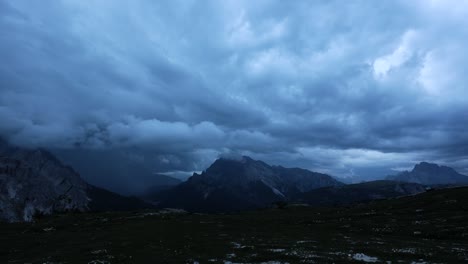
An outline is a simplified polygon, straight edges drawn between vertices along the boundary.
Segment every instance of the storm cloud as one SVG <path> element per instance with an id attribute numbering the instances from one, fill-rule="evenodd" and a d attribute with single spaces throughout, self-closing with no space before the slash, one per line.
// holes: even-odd
<path id="1" fill-rule="evenodd" d="M 468 19 L 468 1 L 427 0 L 405 1 L 230 1 L 83 1 L 79 0 L 47 1 L 4 0 L 0 5 L 0 135 L 15 144 L 45 147 L 62 151 L 123 151 L 152 164 L 155 172 L 188 172 L 202 170 L 221 154 L 245 154 L 275 164 L 298 166 L 342 176 L 361 174 L 376 174 L 407 168 L 416 161 L 427 160 L 453 166 L 463 173 L 468 172 Z"/>

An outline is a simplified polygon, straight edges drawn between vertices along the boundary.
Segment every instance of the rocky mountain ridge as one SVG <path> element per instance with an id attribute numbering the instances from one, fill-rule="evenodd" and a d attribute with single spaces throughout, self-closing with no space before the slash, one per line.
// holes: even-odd
<path id="1" fill-rule="evenodd" d="M 417 183 L 421 184 L 432 185 L 464 185 L 468 184 L 468 176 L 459 173 L 452 168 L 446 166 L 442 166 L 432 163 L 424 162 L 415 165 L 411 171 L 405 171 L 396 175 L 387 177 L 388 180 Z"/>
<path id="2" fill-rule="evenodd" d="M 412 171 L 399 174 L 383 181 L 375 181 L 346 185 L 328 175 L 298 168 L 287 168 L 280 166 L 272 166 L 262 161 L 256 160 L 245 156 L 239 159 L 220 158 L 200 174 L 195 173 L 186 181 L 174 187 L 165 187 L 145 197 L 151 204 L 134 197 L 127 197 L 87 184 L 74 169 L 63 164 L 49 152 L 43 149 L 28 149 L 12 146 L 0 140 L 0 220 L 12 222 L 19 221 L 31 221 L 35 216 L 60 212 L 76 211 L 131 210 L 156 207 L 165 208 L 170 207 L 199 212 L 216 212 L 235 211 L 264 208 L 279 202 L 301 202 L 316 206 L 345 205 L 353 203 L 411 195 L 423 192 L 430 186 L 443 184 L 452 185 L 468 184 L 468 177 L 460 174 L 451 168 L 425 162 L 416 165 Z"/>
<path id="3" fill-rule="evenodd" d="M 240 159 L 229 159 L 221 158 L 215 161 L 210 167 L 200 174 L 196 173 L 185 182 L 171 189 L 157 194 L 153 199 L 160 207 L 174 207 L 197 211 L 225 211 L 261 208 L 270 205 L 274 202 L 290 200 L 294 195 L 317 188 L 344 185 L 328 175 L 297 168 L 286 168 L 279 166 L 271 166 L 261 161 L 254 160 L 245 156 Z"/>
<path id="4" fill-rule="evenodd" d="M 0 144 L 0 220 L 9 222 L 32 221 L 34 217 L 53 213 L 74 211 L 81 212 L 93 210 L 129 210 L 137 208 L 147 208 L 151 206 L 135 198 L 128 198 L 88 184 L 70 167 L 64 165 L 50 153 L 43 149 L 27 149 L 10 145 L 3 141 Z"/>
<path id="5" fill-rule="evenodd" d="M 50 214 L 54 212 L 75 211 L 87 211 L 90 199 L 87 194 L 88 185 L 70 168 L 62 165 L 55 159 L 48 155 L 48 153 L 42 150 L 25 151 L 25 150 L 16 149 L 10 156 L 0 156 L 0 218 L 9 221 L 31 221 L 34 216 L 40 214 Z"/>

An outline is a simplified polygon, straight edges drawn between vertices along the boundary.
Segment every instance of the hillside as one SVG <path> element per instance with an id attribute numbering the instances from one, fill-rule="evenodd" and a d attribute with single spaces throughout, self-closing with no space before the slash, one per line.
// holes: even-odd
<path id="1" fill-rule="evenodd" d="M 40 219 L 35 223 L 0 224 L 0 243 L 5 246 L 0 248 L 0 263 L 40 263 L 44 262 L 79 263 L 272 263 L 361 263 L 368 262 L 387 263 L 464 263 L 468 261 L 468 188 L 452 188 L 426 192 L 418 195 L 374 202 L 349 207 L 317 208 L 291 206 L 284 209 L 271 209 L 232 214 L 190 214 L 178 211 L 157 211 L 109 213 L 88 213 L 50 216 Z"/>
<path id="2" fill-rule="evenodd" d="M 418 194 L 426 191 L 426 187 L 423 185 L 415 183 L 409 183 L 393 181 L 379 180 L 381 181 L 373 181 L 356 184 L 345 185 L 334 187 L 326 187 L 313 190 L 300 194 L 297 198 L 297 200 L 304 202 L 310 205 L 318 206 L 349 205 L 355 203 L 373 201 L 371 200 L 385 199 Z"/>

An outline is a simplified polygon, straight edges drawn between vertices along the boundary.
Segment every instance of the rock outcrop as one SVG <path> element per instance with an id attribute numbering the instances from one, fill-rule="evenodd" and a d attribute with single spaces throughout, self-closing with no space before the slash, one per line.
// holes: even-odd
<path id="1" fill-rule="evenodd" d="M 46 151 L 41 149 L 33 150 L 28 150 L 10 147 L 7 152 L 0 153 L 0 219 L 12 222 L 17 221 L 31 221 L 34 216 L 44 214 L 50 214 L 53 212 L 76 211 L 84 211 L 88 209 L 89 198 L 87 195 L 87 190 L 88 186 L 72 168 L 63 165 Z"/>

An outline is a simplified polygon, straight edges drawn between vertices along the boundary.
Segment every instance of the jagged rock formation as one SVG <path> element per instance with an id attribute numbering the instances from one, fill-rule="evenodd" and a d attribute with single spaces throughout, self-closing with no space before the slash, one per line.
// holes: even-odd
<path id="1" fill-rule="evenodd" d="M 257 161 L 245 156 L 238 160 L 221 158 L 217 160 L 205 171 L 201 174 L 195 174 L 187 181 L 174 188 L 157 194 L 152 199 L 162 207 L 175 207 L 193 211 L 227 211 L 260 208 L 271 205 L 273 202 L 290 200 L 296 194 L 317 188 L 329 186 L 339 186 L 343 184 L 328 175 L 297 168 L 286 168 L 279 166 L 271 166 L 261 161 Z"/>
<path id="2" fill-rule="evenodd" d="M 415 165 L 412 171 L 406 171 L 401 173 L 397 175 L 387 177 L 387 179 L 391 180 L 416 183 L 430 185 L 463 185 L 468 184 L 468 177 L 457 172 L 452 168 L 445 166 L 440 166 L 436 164 L 426 162 L 422 162 Z"/>
<path id="3" fill-rule="evenodd" d="M 87 195 L 87 184 L 71 168 L 64 166 L 57 160 L 47 152 L 43 150 L 27 150 L 16 148 L 9 148 L 8 153 L 4 152 L 0 154 L 0 219 L 8 221 L 31 221 L 34 216 L 40 214 L 49 214 L 53 212 L 74 211 L 84 211 L 88 209 L 89 198 Z"/>
<path id="4" fill-rule="evenodd" d="M 63 164 L 45 149 L 26 149 L 12 146 L 0 140 L 0 220 L 9 222 L 26 221 L 32 221 L 35 216 L 51 214 L 57 212 L 99 210 L 127 210 L 151 207 L 137 198 L 125 197 L 88 184 L 70 167 Z"/>

